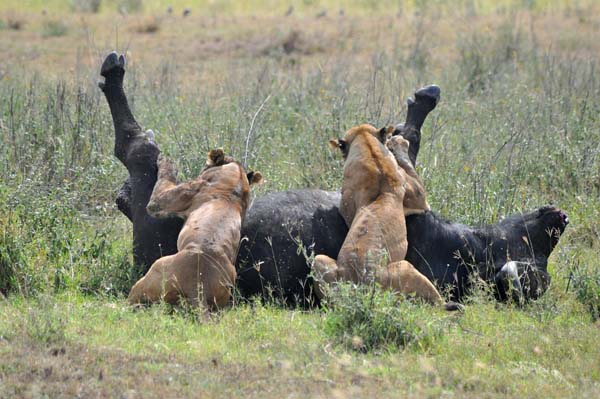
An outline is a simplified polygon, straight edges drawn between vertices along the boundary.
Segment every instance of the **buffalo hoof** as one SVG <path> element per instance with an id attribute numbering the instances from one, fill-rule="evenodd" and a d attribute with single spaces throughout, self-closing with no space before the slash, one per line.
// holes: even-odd
<path id="1" fill-rule="evenodd" d="M 443 305 L 444 310 L 451 312 L 458 311 L 464 311 L 464 306 L 461 304 L 451 301 L 449 301 Z"/>
<path id="2" fill-rule="evenodd" d="M 100 82 L 99 86 L 102 90 L 107 85 L 122 85 L 123 79 L 125 72 L 125 59 L 123 55 L 119 55 L 113 51 L 106 57 L 101 67 L 100 74 L 102 76 L 105 78 L 105 82 Z"/>
<path id="3" fill-rule="evenodd" d="M 432 104 L 433 108 L 439 103 L 441 96 L 441 90 L 438 85 L 432 84 L 419 89 L 414 93 L 414 97 L 415 97 L 414 101 L 418 103 L 423 102 L 428 102 Z"/>

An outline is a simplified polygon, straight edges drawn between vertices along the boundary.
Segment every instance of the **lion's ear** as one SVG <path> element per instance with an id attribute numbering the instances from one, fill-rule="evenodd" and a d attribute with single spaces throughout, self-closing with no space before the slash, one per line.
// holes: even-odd
<path id="1" fill-rule="evenodd" d="M 377 137 L 382 144 L 385 144 L 386 142 L 392 134 L 394 130 L 394 126 L 388 126 L 380 129 L 377 134 Z"/>
<path id="2" fill-rule="evenodd" d="M 247 178 L 250 185 L 255 184 L 261 183 L 263 181 L 261 172 L 256 171 L 252 171 L 248 173 L 247 174 Z"/>
<path id="3" fill-rule="evenodd" d="M 217 166 L 223 163 L 225 159 L 225 157 L 223 149 L 219 148 L 218 149 L 214 149 L 210 151 L 209 151 L 206 163 L 207 166 Z"/>
<path id="4" fill-rule="evenodd" d="M 343 154 L 346 154 L 347 150 L 347 143 L 345 140 L 341 139 L 329 139 L 329 144 L 332 149 L 338 148 L 341 150 Z"/>

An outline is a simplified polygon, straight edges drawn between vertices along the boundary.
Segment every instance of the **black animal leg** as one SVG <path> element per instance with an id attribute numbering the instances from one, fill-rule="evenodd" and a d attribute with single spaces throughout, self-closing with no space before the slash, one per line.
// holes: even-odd
<path id="1" fill-rule="evenodd" d="M 115 131 L 115 141 L 114 154 L 127 168 L 127 153 L 132 142 L 137 138 L 142 138 L 145 136 L 130 110 L 126 96 L 123 89 L 123 80 L 125 72 L 125 59 L 123 55 L 119 56 L 116 52 L 111 52 L 106 58 L 102 64 L 100 74 L 105 78 L 105 82 L 100 82 L 99 86 L 105 95 L 112 115 Z"/>
<path id="2" fill-rule="evenodd" d="M 118 193 L 115 201 L 119 210 L 133 223 L 133 218 L 131 206 L 131 201 L 132 191 L 129 177 L 123 184 L 121 188 Z"/>
<path id="3" fill-rule="evenodd" d="M 419 151 L 421 138 L 421 129 L 428 115 L 437 105 L 440 99 L 441 89 L 436 85 L 429 85 L 417 90 L 414 94 L 414 100 L 411 98 L 408 99 L 408 109 L 405 123 L 397 125 L 392 135 L 401 135 L 410 142 L 409 153 L 409 157 L 414 166 L 416 163 L 416 159 Z"/>

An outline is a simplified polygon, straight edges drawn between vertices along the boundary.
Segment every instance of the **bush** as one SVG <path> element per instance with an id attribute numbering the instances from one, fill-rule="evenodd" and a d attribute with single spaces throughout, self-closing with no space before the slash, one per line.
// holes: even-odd
<path id="1" fill-rule="evenodd" d="M 390 349 L 411 346 L 423 349 L 428 347 L 442 335 L 445 325 L 444 319 L 430 307 L 398 295 L 388 290 L 381 290 L 379 286 L 373 285 L 364 285 L 340 284 L 332 289 L 326 305 L 325 331 L 332 339 L 345 346 L 363 352 L 372 351 L 376 349 Z"/>
<path id="2" fill-rule="evenodd" d="M 141 0 L 123 0 L 119 2 L 117 7 L 119 12 L 123 14 L 138 13 L 142 11 L 143 11 L 143 1 Z"/>
<path id="3" fill-rule="evenodd" d="M 0 293 L 7 295 L 9 291 L 16 290 L 18 284 L 15 279 L 15 269 L 22 269 L 22 266 L 26 261 L 25 255 L 22 250 L 22 245 L 19 245 L 15 228 L 14 220 L 10 217 L 6 215 L 2 215 L 0 222 L 2 226 L 0 228 Z"/>
<path id="4" fill-rule="evenodd" d="M 9 15 L 7 18 L 6 24 L 10 29 L 15 30 L 20 30 L 25 26 L 26 22 L 25 20 L 18 16 L 14 15 Z"/>
<path id="5" fill-rule="evenodd" d="M 42 29 L 42 37 L 57 37 L 64 36 L 68 31 L 68 26 L 64 22 L 57 20 L 50 20 L 44 22 Z"/>
<path id="6" fill-rule="evenodd" d="M 75 206 L 81 205 L 81 197 L 60 187 L 53 189 L 46 189 L 35 183 L 20 184 L 16 190 L 8 189 L 0 183 L 0 292 L 4 294 L 16 294 L 31 296 L 53 291 L 58 292 L 68 288 L 74 288 L 86 293 L 117 295 L 127 292 L 134 281 L 140 277 L 140 272 L 132 265 L 128 241 L 114 239 L 116 231 L 112 226 L 102 226 L 96 223 L 90 215 L 77 210 Z"/>
<path id="7" fill-rule="evenodd" d="M 134 24 L 133 29 L 135 32 L 142 33 L 157 33 L 160 29 L 161 23 L 161 19 L 156 17 L 146 17 L 139 20 Z"/>
<path id="8" fill-rule="evenodd" d="M 113 240 L 111 235 L 107 231 L 96 233 L 93 239 L 83 245 L 75 256 L 81 257 L 87 265 L 81 265 L 79 268 L 79 273 L 77 285 L 82 292 L 91 294 L 118 295 L 128 293 L 134 283 L 143 276 L 142 271 L 134 265 L 131 259 L 130 249 L 127 245 L 123 246 Z"/>
<path id="9" fill-rule="evenodd" d="M 71 0 L 71 9 L 76 12 L 80 12 L 97 13 L 99 12 L 102 1 L 100 0 Z"/>
<path id="10" fill-rule="evenodd" d="M 588 265 L 583 265 L 578 262 L 572 264 L 569 275 L 569 280 L 567 289 L 573 288 L 576 297 L 580 302 L 587 306 L 594 320 L 600 319 L 600 268 Z"/>

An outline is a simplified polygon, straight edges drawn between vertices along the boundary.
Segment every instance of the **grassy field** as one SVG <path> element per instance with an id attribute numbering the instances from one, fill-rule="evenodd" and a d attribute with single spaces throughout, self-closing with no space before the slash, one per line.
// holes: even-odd
<path id="1" fill-rule="evenodd" d="M 600 397 L 600 254 L 600 94 L 599 63 L 600 7 L 593 1 L 576 1 L 342 2 L 310 0 L 288 2 L 146 1 L 102 1 L 97 13 L 77 11 L 94 1 L 5 1 L 0 6 L 0 277 L 0 357 L 0 398 L 9 397 L 447 397 Z M 124 298 L 137 276 L 131 257 L 131 227 L 112 202 L 127 172 L 112 155 L 113 131 L 109 110 L 96 85 L 101 58 L 112 49 L 128 53 L 126 89 L 139 122 L 146 128 L 152 128 L 163 151 L 176 159 L 184 176 L 193 177 L 203 164 L 206 151 L 220 145 L 239 159 L 250 133 L 249 166 L 262 172 L 267 181 L 255 194 L 301 187 L 339 188 L 341 181 L 341 159 L 327 149 L 327 139 L 358 123 L 369 122 L 379 126 L 404 120 L 406 97 L 423 84 L 436 83 L 442 87 L 442 101 L 425 124 L 419 163 L 432 208 L 451 220 L 471 224 L 494 222 L 504 215 L 551 203 L 566 211 L 571 221 L 550 261 L 551 287 L 541 300 L 522 306 L 494 303 L 483 286 L 466 304 L 466 312 L 451 316 L 425 305 L 398 301 L 388 296 L 361 291 L 337 293 L 340 306 L 310 311 L 282 308 L 276 304 L 236 303 L 207 321 L 193 310 L 158 306 L 139 311 L 126 306 Z"/>

